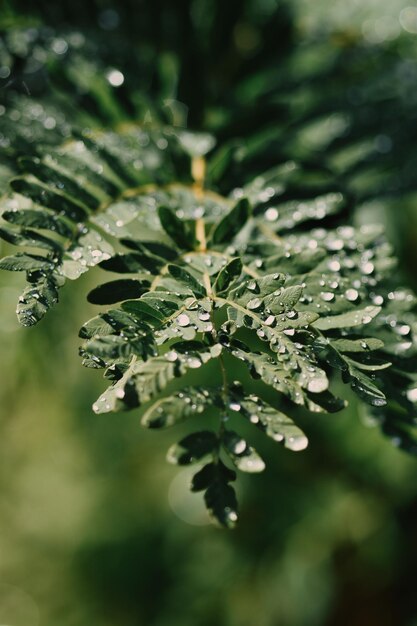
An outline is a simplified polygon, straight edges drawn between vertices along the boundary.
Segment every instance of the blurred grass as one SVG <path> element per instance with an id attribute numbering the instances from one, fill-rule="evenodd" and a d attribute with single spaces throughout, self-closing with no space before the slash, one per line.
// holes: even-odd
<path id="1" fill-rule="evenodd" d="M 12 626 L 40 625 L 155 626 L 252 626 L 346 624 L 410 625 L 417 610 L 412 573 L 417 553 L 415 525 L 417 510 L 416 460 L 395 449 L 375 428 L 365 426 L 353 398 L 350 410 L 338 415 L 301 417 L 312 443 L 306 453 L 294 454 L 251 432 L 257 448 L 270 460 L 265 475 L 245 477 L 241 484 L 242 520 L 236 532 L 227 533 L 208 526 L 197 495 L 189 495 L 185 487 L 190 474 L 164 464 L 164 453 L 178 432 L 153 433 L 140 429 L 138 413 L 94 416 L 89 407 L 104 386 L 99 373 L 81 369 L 74 332 L 93 312 L 82 296 L 95 281 L 92 276 L 70 286 L 58 308 L 50 314 L 48 322 L 28 331 L 17 327 L 13 311 L 20 277 L 0 276 L 2 332 L 1 401 L 0 601 L 0 623 Z"/>

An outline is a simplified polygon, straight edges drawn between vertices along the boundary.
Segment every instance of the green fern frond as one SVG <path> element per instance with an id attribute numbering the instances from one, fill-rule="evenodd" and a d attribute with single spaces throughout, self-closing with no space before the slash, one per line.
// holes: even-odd
<path id="1" fill-rule="evenodd" d="M 415 296 L 394 282 L 395 258 L 379 226 L 355 227 L 346 222 L 346 213 L 360 195 L 355 180 L 364 152 L 342 153 L 355 145 L 356 135 L 347 146 L 342 140 L 352 121 L 313 99 L 300 106 L 296 84 L 287 84 L 284 71 L 277 76 L 278 85 L 258 83 L 258 99 L 270 98 L 274 107 L 283 106 L 276 94 L 283 84 L 293 88 L 285 103 L 286 123 L 269 125 L 239 137 L 239 123 L 249 118 L 252 109 L 245 94 L 253 93 L 244 80 L 236 91 L 243 96 L 242 118 L 218 125 L 216 137 L 167 124 L 160 106 L 152 108 L 147 122 L 143 102 L 133 113 L 142 123 L 133 123 L 96 66 L 75 50 L 64 63 L 62 80 L 69 86 L 77 81 L 94 102 L 102 104 L 100 114 L 66 111 L 49 130 L 47 108 L 60 102 L 59 92 L 46 98 L 34 123 L 34 110 L 23 95 L 13 98 L 6 111 L 7 128 L 13 128 L 12 141 L 0 174 L 11 181 L 1 205 L 0 238 L 22 250 L 1 260 L 0 269 L 25 272 L 28 283 L 18 303 L 17 312 L 21 324 L 32 327 L 55 305 L 66 280 L 75 280 L 95 265 L 112 274 L 111 280 L 95 287 L 88 296 L 89 303 L 112 306 L 86 322 L 80 331 L 83 365 L 103 371 L 109 386 L 92 407 L 96 413 L 142 408 L 142 425 L 155 429 L 173 426 L 184 420 L 198 421 L 195 430 L 169 449 L 168 460 L 179 465 L 198 464 L 191 490 L 204 491 L 207 508 L 218 524 L 233 528 L 238 518 L 233 469 L 253 473 L 264 470 L 265 461 L 238 428 L 250 424 L 294 452 L 307 448 L 307 436 L 296 423 L 297 406 L 311 413 L 341 411 L 347 402 L 337 396 L 339 378 L 370 406 L 383 429 L 401 447 L 416 453 L 417 354 Z M 247 373 L 259 381 L 259 397 L 246 387 Z M 215 413 L 218 425 L 213 431 L 204 428 L 204 418 Z M 80 132 L 87 118 L 97 122 L 93 130 Z M 302 75 L 304 64 L 293 58 L 295 76 Z M 330 129 L 325 126 L 333 112 L 337 117 Z M 320 69 L 315 76 L 318 80 L 331 69 Z M 327 153 L 317 166 L 313 155 Z M 16 111 L 26 123 L 16 126 Z M 105 121 L 113 130 L 99 130 Z M 74 74 L 75 61 L 82 75 Z"/>

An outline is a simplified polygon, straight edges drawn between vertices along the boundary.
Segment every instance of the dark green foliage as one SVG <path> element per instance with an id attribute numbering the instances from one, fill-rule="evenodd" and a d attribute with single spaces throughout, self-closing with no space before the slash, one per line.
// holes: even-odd
<path id="1" fill-rule="evenodd" d="M 379 192 L 382 181 L 372 190 L 359 190 L 356 176 L 363 157 L 350 161 L 342 151 L 361 139 L 358 128 L 352 124 L 350 141 L 343 145 L 343 132 L 321 130 L 321 120 L 334 113 L 329 104 L 310 98 L 300 112 L 296 83 L 306 69 L 296 55 L 290 80 L 285 78 L 285 66 L 270 83 L 257 82 L 255 104 L 268 103 L 273 113 L 254 128 L 246 125 L 255 107 L 245 77 L 236 90 L 239 106 L 229 101 L 219 122 L 206 125 L 213 133 L 192 133 L 164 115 L 158 98 L 146 108 L 141 88 L 128 94 L 131 103 L 142 101 L 128 116 L 102 74 L 100 65 L 91 67 L 82 52 L 71 51 L 62 63 L 64 90 L 78 80 L 101 111 L 69 110 L 50 135 L 38 129 L 39 145 L 29 146 L 22 130 L 15 129 L 14 144 L 4 158 L 5 176 L 11 183 L 3 198 L 0 238 L 27 251 L 2 258 L 0 269 L 26 272 L 28 284 L 18 303 L 20 323 L 33 326 L 58 300 L 58 289 L 94 266 L 123 276 L 96 286 L 87 297 L 92 304 L 117 305 L 89 320 L 81 329 L 83 364 L 101 370 L 111 384 L 92 407 L 96 413 L 143 408 L 142 425 L 154 429 L 172 426 L 188 419 L 191 432 L 170 448 L 167 459 L 180 465 L 198 463 L 191 490 L 202 491 L 211 516 L 223 526 L 232 527 L 238 519 L 232 467 L 252 474 L 264 470 L 265 462 L 247 439 L 239 433 L 239 424 L 251 425 L 291 451 L 306 449 L 308 438 L 290 416 L 298 405 L 311 413 L 340 411 L 347 403 L 334 394 L 340 378 L 371 408 L 385 431 L 407 450 L 416 452 L 416 365 L 417 359 L 415 297 L 392 281 L 396 260 L 379 226 L 353 226 L 347 214 L 352 205 Z M 9 107 L 29 123 L 34 116 L 24 96 L 16 94 Z M 259 382 L 259 398 L 234 379 L 247 372 Z M 319 68 L 313 78 L 316 82 L 333 75 L 333 69 Z M 218 425 L 212 430 L 203 429 L 207 414 L 216 415 Z M 140 119 L 142 123 L 117 124 L 130 117 Z M 276 112 L 282 111 L 286 123 L 275 123 Z M 320 165 L 312 164 L 315 155 L 326 153 Z M 216 97 L 211 93 L 208 104 L 216 110 Z M 115 128 L 97 130 L 104 121 Z M 195 119 L 204 118 L 202 104 Z M 47 106 L 56 107 L 56 94 Z"/>

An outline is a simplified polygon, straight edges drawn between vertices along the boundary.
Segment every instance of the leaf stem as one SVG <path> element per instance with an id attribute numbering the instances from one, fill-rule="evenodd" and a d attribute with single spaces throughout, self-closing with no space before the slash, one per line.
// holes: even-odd
<path id="1" fill-rule="evenodd" d="M 228 404 L 229 392 L 227 373 L 222 353 L 218 356 L 218 360 L 222 381 L 222 398 L 225 410 Z M 223 438 L 225 431 L 225 416 L 221 414 L 220 418 L 218 431 L 217 433 L 219 445 L 214 454 L 214 461 L 217 465 L 220 460 L 220 444 Z M 217 330 L 215 327 L 213 309 L 212 309 L 210 314 L 212 325 L 212 329 L 211 334 L 214 340 L 217 341 Z M 214 306 L 214 299 L 211 297 L 213 304 Z"/>
<path id="2" fill-rule="evenodd" d="M 204 185 L 206 170 L 206 163 L 205 158 L 201 156 L 196 156 L 198 157 L 193 157 L 191 165 L 191 173 L 193 178 L 195 182 L 194 186 L 194 190 L 197 197 L 203 197 L 204 189 Z"/>
<path id="3" fill-rule="evenodd" d="M 212 307 L 210 313 L 210 319 L 212 327 L 210 332 L 214 341 L 217 342 L 217 331 L 214 318 L 214 307 L 216 300 L 212 287 L 209 272 L 203 272 L 203 281 L 207 293 L 207 297 L 212 301 Z M 218 355 L 218 360 L 222 381 L 222 396 L 224 405 L 226 408 L 228 400 L 229 393 L 227 373 L 222 354 Z M 224 417 L 221 416 L 217 435 L 219 444 L 213 456 L 213 460 L 217 465 L 220 460 L 220 446 L 225 430 Z M 196 236 L 198 239 L 198 233 L 200 230 L 205 233 L 205 225 L 204 218 L 201 218 L 196 221 Z M 206 246 L 205 236 L 204 235 L 203 242 Z"/>
<path id="4" fill-rule="evenodd" d="M 271 228 L 265 224 L 261 223 L 258 226 L 259 229 L 265 237 L 269 238 L 272 241 L 282 244 L 283 242 L 282 238 Z"/>

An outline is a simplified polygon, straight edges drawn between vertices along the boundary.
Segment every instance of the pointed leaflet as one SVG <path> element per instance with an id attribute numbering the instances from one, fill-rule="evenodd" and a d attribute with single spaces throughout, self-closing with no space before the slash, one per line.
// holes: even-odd
<path id="1" fill-rule="evenodd" d="M 300 299 L 303 292 L 303 288 L 300 284 L 295 286 L 287 287 L 283 289 L 280 289 L 263 299 L 263 303 L 266 309 L 274 314 L 278 314 L 284 311 L 292 310 Z"/>
<path id="2" fill-rule="evenodd" d="M 157 274 L 163 265 L 162 261 L 156 258 L 150 257 L 146 254 L 134 253 L 126 253 L 124 254 L 117 254 L 110 258 L 100 262 L 100 266 L 103 270 L 119 273 L 150 273 Z"/>
<path id="3" fill-rule="evenodd" d="M 384 393 L 374 384 L 369 376 L 356 367 L 350 364 L 348 373 L 343 373 L 343 378 L 350 381 L 352 389 L 366 402 L 376 407 L 381 407 L 386 405 L 387 401 Z"/>
<path id="4" fill-rule="evenodd" d="M 233 482 L 236 478 L 236 473 L 227 467 L 219 459 L 218 463 L 210 463 L 206 465 L 194 475 L 192 480 L 191 489 L 194 492 L 205 490 L 217 479 L 217 474 L 221 473 L 227 482 Z"/>
<path id="5" fill-rule="evenodd" d="M 214 478 L 207 489 L 204 495 L 205 502 L 210 515 L 214 521 L 227 528 L 234 528 L 238 519 L 238 510 L 236 497 L 234 489 L 230 485 L 230 475 L 225 473 L 218 469 Z"/>
<path id="6" fill-rule="evenodd" d="M 0 269 L 12 271 L 29 271 L 42 270 L 46 271 L 54 269 L 54 263 L 45 257 L 33 254 L 17 253 L 13 256 L 3 257 L 0 261 Z"/>
<path id="7" fill-rule="evenodd" d="M 341 193 L 329 193 L 320 196 L 298 200 L 292 200 L 285 202 L 277 201 L 272 196 L 273 207 L 266 208 L 263 217 L 273 228 L 275 232 L 280 233 L 287 230 L 291 230 L 303 223 L 312 220 L 321 220 L 327 216 L 341 212 L 346 205 L 345 199 Z"/>
<path id="8" fill-rule="evenodd" d="M 198 297 L 206 296 L 206 291 L 204 285 L 195 278 L 195 277 L 182 267 L 174 264 L 169 264 L 167 267 L 169 274 L 179 282 L 184 284 L 188 289 Z"/>
<path id="9" fill-rule="evenodd" d="M 31 326 L 37 323 L 58 300 L 58 288 L 60 285 L 59 277 L 57 278 L 50 274 L 42 275 L 38 276 L 32 276 L 33 283 L 24 289 L 23 293 L 19 298 L 16 311 L 19 322 L 24 326 Z"/>
<path id="10" fill-rule="evenodd" d="M 379 350 L 384 347 L 384 342 L 379 339 L 366 337 L 362 339 L 352 339 L 344 338 L 331 340 L 332 346 L 341 352 L 365 352 L 370 351 Z"/>
<path id="11" fill-rule="evenodd" d="M 228 290 L 235 281 L 239 278 L 242 271 L 242 263 L 241 259 L 237 257 L 231 260 L 225 267 L 221 269 L 217 277 L 213 286 L 215 293 L 220 293 Z"/>
<path id="12" fill-rule="evenodd" d="M 345 340 L 328 340 L 324 337 L 318 335 L 313 342 L 313 348 L 319 360 L 323 361 L 332 367 L 341 370 L 342 376 L 344 382 L 350 382 L 352 389 L 366 402 L 374 406 L 384 406 L 386 403 L 385 394 L 376 386 L 371 378 L 373 372 L 389 367 L 390 363 L 385 362 L 377 364 L 368 365 L 351 359 L 348 356 L 338 349 L 338 345 L 344 348 L 346 347 Z M 367 344 L 365 339 L 360 344 L 363 354 L 367 355 Z M 355 346 L 355 352 L 359 352 L 357 342 L 349 342 L 349 347 Z M 369 375 L 365 372 L 360 370 L 369 370 Z M 373 347 L 380 346 L 377 342 Z M 369 340 L 372 347 L 372 341 Z"/>
<path id="13" fill-rule="evenodd" d="M 251 350 L 241 342 L 235 340 L 225 347 L 230 350 L 232 355 L 246 363 L 253 377 L 260 378 L 263 382 L 286 395 L 296 404 L 305 405 L 313 411 L 320 410 L 311 399 L 309 394 L 319 394 L 328 389 L 329 382 L 325 372 L 317 366 L 313 356 L 308 353 L 304 347 L 303 351 L 290 342 L 284 344 L 285 351 L 279 352 L 272 356 Z M 291 349 L 290 353 L 286 345 Z"/>
<path id="14" fill-rule="evenodd" d="M 160 206 L 158 209 L 158 214 L 162 227 L 172 240 L 181 248 L 185 250 L 192 250 L 196 242 L 195 236 L 187 226 L 185 222 L 178 218 L 173 210 L 165 206 Z"/>
<path id="15" fill-rule="evenodd" d="M 235 492 L 229 483 L 234 481 L 237 478 L 235 472 L 226 467 L 221 460 L 207 464 L 194 475 L 191 485 L 191 490 L 194 492 L 205 491 L 204 497 L 207 508 L 212 519 L 219 524 L 227 528 L 233 528 L 238 520 L 237 503 Z"/>
<path id="16" fill-rule="evenodd" d="M 322 330 L 327 330 L 340 328 L 353 327 L 359 326 L 370 323 L 374 317 L 376 317 L 381 311 L 381 306 L 368 306 L 360 310 L 354 310 L 343 314 L 326 317 L 322 317 L 314 323 L 315 328 Z"/>
<path id="17" fill-rule="evenodd" d="M 187 387 L 178 392 L 159 400 L 148 409 L 143 416 L 141 421 L 142 425 L 151 428 L 163 428 L 172 426 L 192 416 L 200 414 L 209 406 L 213 403 L 213 397 L 215 393 L 213 389 L 208 390 L 199 388 Z"/>
<path id="18" fill-rule="evenodd" d="M 146 292 L 150 284 L 148 281 L 141 281 L 130 279 L 124 280 L 116 280 L 103 284 L 89 292 L 87 298 L 90 303 L 97 304 L 111 304 L 126 300 L 133 298 L 138 298 Z"/>
<path id="19" fill-rule="evenodd" d="M 62 248 L 61 244 L 52 239 L 45 236 L 32 229 L 22 228 L 18 231 L 14 231 L 4 228 L 0 228 L 0 238 L 16 246 L 24 246 L 45 249 L 49 252 L 59 254 L 62 252 Z"/>
<path id="20" fill-rule="evenodd" d="M 29 175 L 28 177 L 21 177 L 13 179 L 10 184 L 11 188 L 17 193 L 28 198 L 37 205 L 52 210 L 58 214 L 64 215 L 73 222 L 84 222 L 88 217 L 89 212 L 87 207 L 64 193 L 49 185 L 49 181 L 41 181 Z"/>
<path id="21" fill-rule="evenodd" d="M 22 226 L 42 229 L 54 232 L 64 237 L 71 237 L 74 231 L 74 226 L 66 219 L 46 210 L 39 209 L 34 211 L 33 209 L 23 210 L 23 209 L 19 211 L 13 210 L 6 211 L 2 213 L 1 217 L 10 223 Z"/>
<path id="22" fill-rule="evenodd" d="M 165 262 L 169 261 L 173 262 L 178 256 L 178 251 L 169 246 L 158 241 L 145 241 L 133 239 L 123 238 L 119 241 L 128 248 L 146 255 L 159 258 Z"/>
<path id="23" fill-rule="evenodd" d="M 262 472 L 265 468 L 265 463 L 253 447 L 252 447 L 240 436 L 235 431 L 227 430 L 223 433 L 222 442 L 224 448 L 236 467 L 243 472 L 254 473 Z"/>
<path id="24" fill-rule="evenodd" d="M 197 369 L 218 355 L 218 346 L 207 347 L 200 342 L 178 342 L 171 346 L 171 350 L 165 355 L 153 357 L 144 362 L 133 359 L 123 377 L 102 394 L 93 407 L 96 413 L 125 410 L 138 406 L 154 398 L 175 378 L 182 376 L 190 370 Z"/>
<path id="25" fill-rule="evenodd" d="M 240 414 L 251 423 L 264 432 L 275 441 L 281 443 L 290 450 L 298 451 L 305 449 L 308 444 L 307 438 L 301 429 L 286 415 L 268 404 L 255 395 L 245 396 L 242 387 L 236 385 L 231 389 L 232 399 L 230 405 L 230 409 Z"/>
<path id="26" fill-rule="evenodd" d="M 212 453 L 218 448 L 219 442 L 218 436 L 213 431 L 201 431 L 192 433 L 170 448 L 167 454 L 167 459 L 170 463 L 182 465 L 187 465 L 195 463 Z"/>
<path id="27" fill-rule="evenodd" d="M 228 214 L 225 215 L 215 227 L 211 235 L 211 240 L 214 245 L 216 245 L 231 241 L 243 227 L 249 218 L 251 213 L 251 208 L 249 202 L 246 198 L 241 198 Z"/>

